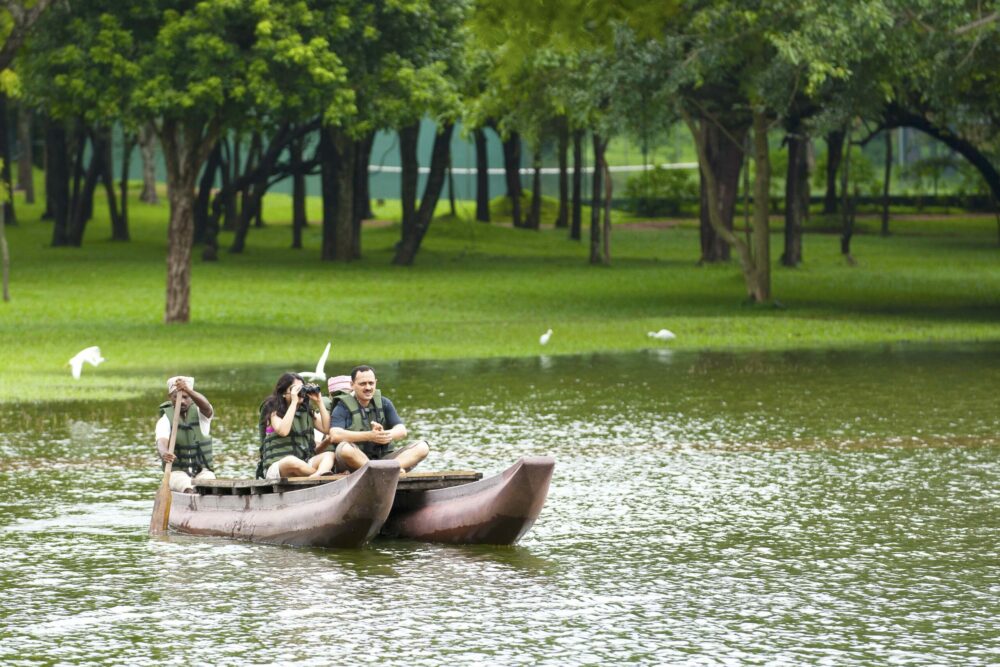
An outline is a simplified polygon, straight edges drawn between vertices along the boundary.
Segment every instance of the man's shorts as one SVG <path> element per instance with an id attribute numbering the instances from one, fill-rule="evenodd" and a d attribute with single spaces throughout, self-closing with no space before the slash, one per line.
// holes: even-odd
<path id="1" fill-rule="evenodd" d="M 371 460 L 385 460 L 394 459 L 413 448 L 424 441 L 416 441 L 398 448 L 392 449 L 389 445 L 381 446 L 376 445 L 374 446 L 363 443 L 360 445 L 355 445 L 359 449 Z M 343 461 L 340 455 L 337 454 L 334 470 L 336 472 L 343 472 L 351 470 Z"/>

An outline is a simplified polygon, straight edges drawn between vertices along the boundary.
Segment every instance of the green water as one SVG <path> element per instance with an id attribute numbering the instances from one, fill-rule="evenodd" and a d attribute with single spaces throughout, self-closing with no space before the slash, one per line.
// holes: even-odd
<path id="1" fill-rule="evenodd" d="M 969 347 L 782 354 L 645 354 L 385 365 L 378 368 L 381 388 L 394 400 L 413 435 L 428 439 L 434 448 L 423 469 L 475 468 L 493 474 L 525 454 L 552 454 L 558 462 L 549 498 L 538 522 L 517 547 L 500 548 L 379 541 L 360 551 L 325 551 L 176 536 L 153 540 L 145 534 L 158 476 L 151 438 L 160 388 L 138 387 L 136 401 L 0 406 L 0 664 L 400 664 L 549 664 L 986 665 L 1000 663 L 1000 415 L 1000 347 Z M 257 406 L 282 368 L 198 371 L 197 382 L 219 412 L 213 425 L 220 476 L 248 476 L 255 466 L 254 419 Z"/>

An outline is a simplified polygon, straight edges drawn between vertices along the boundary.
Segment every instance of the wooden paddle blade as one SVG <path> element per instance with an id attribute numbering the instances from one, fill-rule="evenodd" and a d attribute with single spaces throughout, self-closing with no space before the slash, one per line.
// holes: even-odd
<path id="1" fill-rule="evenodd" d="M 172 499 L 172 493 L 168 484 L 161 484 L 157 493 L 154 503 L 149 530 L 149 535 L 161 535 L 167 532 Z"/>

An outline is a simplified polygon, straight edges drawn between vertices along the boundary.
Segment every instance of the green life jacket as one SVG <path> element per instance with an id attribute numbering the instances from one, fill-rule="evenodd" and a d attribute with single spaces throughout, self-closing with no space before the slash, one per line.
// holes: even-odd
<path id="1" fill-rule="evenodd" d="M 256 473 L 257 478 L 263 479 L 269 467 L 275 462 L 289 455 L 297 457 L 303 461 L 307 461 L 314 455 L 315 445 L 313 432 L 314 428 L 313 414 L 307 407 L 296 411 L 288 436 L 281 436 L 275 431 L 268 433 L 267 430 L 270 425 L 270 415 L 266 409 L 266 400 L 260 407 L 259 431 L 260 441 L 260 457 Z"/>
<path id="2" fill-rule="evenodd" d="M 363 408 L 354 396 L 349 393 L 338 394 L 331 397 L 330 413 L 339 401 L 349 410 L 351 421 L 346 430 L 358 432 L 371 430 L 371 422 L 374 421 L 385 426 L 385 413 L 381 391 L 376 389 L 367 408 Z M 363 443 L 355 443 L 374 447 L 383 447 L 375 443 L 365 442 Z"/>
<path id="3" fill-rule="evenodd" d="M 213 460 L 212 439 L 202 433 L 200 426 L 199 411 L 196 405 L 192 405 L 187 409 L 186 417 L 182 416 L 178 426 L 174 450 L 176 458 L 172 465 L 172 471 L 183 471 L 193 477 L 204 469 L 213 470 Z M 172 421 L 174 409 L 172 402 L 167 401 L 159 405 L 160 416 L 166 416 L 172 428 Z"/>

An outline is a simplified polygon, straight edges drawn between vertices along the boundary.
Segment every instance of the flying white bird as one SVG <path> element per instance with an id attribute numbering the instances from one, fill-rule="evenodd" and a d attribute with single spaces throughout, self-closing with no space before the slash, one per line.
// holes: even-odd
<path id="1" fill-rule="evenodd" d="M 84 362 L 89 363 L 95 367 L 106 360 L 101 355 L 100 349 L 97 345 L 86 348 L 78 353 L 67 362 L 71 366 L 73 378 L 80 379 L 82 368 Z"/>
<path id="2" fill-rule="evenodd" d="M 325 373 L 325 364 L 332 344 L 328 343 L 317 364 L 314 372 L 304 371 L 299 373 L 305 381 L 324 381 L 327 377 Z"/>
<path id="3" fill-rule="evenodd" d="M 662 329 L 656 332 L 648 332 L 648 336 L 655 339 L 664 341 L 676 339 L 676 335 L 672 332 L 666 329 Z"/>
<path id="4" fill-rule="evenodd" d="M 549 341 L 553 332 L 552 333 L 552 329 L 549 329 L 539 337 L 539 343 L 542 345 L 546 345 Z"/>

